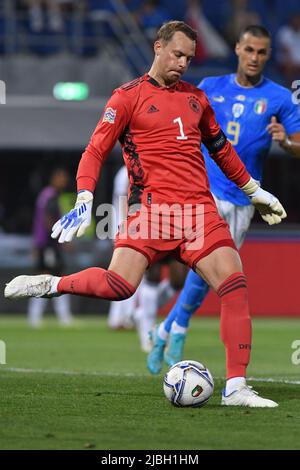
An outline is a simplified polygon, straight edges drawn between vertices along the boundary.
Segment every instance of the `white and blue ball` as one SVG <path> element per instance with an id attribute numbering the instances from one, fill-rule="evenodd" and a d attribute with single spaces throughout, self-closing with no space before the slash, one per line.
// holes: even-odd
<path id="1" fill-rule="evenodd" d="M 186 360 L 177 363 L 171 367 L 164 377 L 163 387 L 165 395 L 167 398 L 173 405 L 181 407 L 200 407 L 206 404 L 213 394 L 214 386 L 214 381 L 212 375 L 205 365 L 192 360 Z"/>

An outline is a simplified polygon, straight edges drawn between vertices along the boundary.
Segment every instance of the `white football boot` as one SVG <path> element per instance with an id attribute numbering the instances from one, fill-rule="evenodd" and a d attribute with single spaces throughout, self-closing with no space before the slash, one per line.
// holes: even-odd
<path id="1" fill-rule="evenodd" d="M 226 396 L 224 395 L 225 389 L 223 390 L 222 397 L 221 405 L 230 406 L 237 406 L 256 407 L 261 407 L 259 408 L 267 407 L 271 408 L 279 406 L 278 404 L 271 400 L 260 397 L 256 391 L 252 389 L 252 387 L 245 384 L 240 387 L 236 390 L 230 394 Z"/>
<path id="2" fill-rule="evenodd" d="M 35 297 L 39 298 L 41 297 L 46 298 L 50 298 L 59 295 L 56 290 L 57 285 L 61 277 L 54 276 L 47 274 L 43 274 L 41 275 L 30 276 L 28 275 L 22 275 L 15 278 L 6 285 L 4 292 L 4 297 L 10 299 L 17 299 Z"/>

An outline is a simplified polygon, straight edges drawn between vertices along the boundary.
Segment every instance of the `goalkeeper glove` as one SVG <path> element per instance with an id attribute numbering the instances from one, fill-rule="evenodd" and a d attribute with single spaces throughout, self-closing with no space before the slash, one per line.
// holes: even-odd
<path id="1" fill-rule="evenodd" d="M 276 224 L 280 223 L 283 219 L 287 217 L 286 212 L 281 204 L 277 198 L 270 193 L 260 188 L 256 181 L 252 178 L 250 178 L 249 182 L 241 188 L 248 197 L 250 198 L 251 202 L 260 213 L 262 218 L 270 225 Z"/>
<path id="2" fill-rule="evenodd" d="M 70 242 L 77 231 L 77 237 L 81 237 L 85 232 L 86 228 L 90 225 L 91 221 L 91 215 L 93 200 L 93 194 L 87 190 L 83 190 L 78 193 L 77 198 L 74 209 L 65 215 L 53 225 L 51 237 L 56 239 L 59 235 L 58 243 Z"/>

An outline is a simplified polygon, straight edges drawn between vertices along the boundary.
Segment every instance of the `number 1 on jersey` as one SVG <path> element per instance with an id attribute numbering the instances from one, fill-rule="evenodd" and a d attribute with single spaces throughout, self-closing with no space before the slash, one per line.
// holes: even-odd
<path id="1" fill-rule="evenodd" d="M 180 136 L 177 136 L 176 139 L 179 140 L 187 140 L 188 138 L 184 133 L 182 119 L 181 121 L 181 117 L 179 117 L 175 119 L 174 118 L 173 123 L 178 123 L 179 125 Z"/>

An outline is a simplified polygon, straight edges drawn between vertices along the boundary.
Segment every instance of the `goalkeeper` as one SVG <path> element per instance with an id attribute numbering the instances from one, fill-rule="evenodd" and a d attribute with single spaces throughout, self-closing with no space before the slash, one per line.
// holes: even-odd
<path id="1" fill-rule="evenodd" d="M 204 92 L 181 79 L 195 54 L 196 34 L 188 25 L 180 21 L 171 21 L 160 27 L 154 46 L 154 60 L 149 72 L 116 90 L 108 101 L 103 114 L 81 159 L 77 174 L 78 199 L 75 208 L 54 226 L 52 236 L 60 242 L 69 242 L 76 234 L 81 235 L 90 222 L 94 191 L 104 162 L 118 139 L 121 143 L 123 155 L 130 179 L 128 198 L 128 215 L 125 223 L 121 225 L 115 241 L 115 248 L 108 270 L 94 267 L 69 275 L 60 277 L 45 275 L 16 277 L 5 287 L 5 298 L 47 297 L 71 294 L 114 300 L 122 300 L 134 294 L 147 268 L 156 261 L 170 254 L 202 275 L 221 298 L 221 335 L 226 351 L 226 384 L 221 404 L 227 406 L 276 407 L 278 403 L 260 396 L 246 384 L 246 372 L 250 359 L 252 337 L 246 278 L 242 271 L 242 263 L 226 222 L 219 215 L 210 190 L 203 156 L 199 147 L 201 140 L 208 149 L 212 158 L 232 181 L 251 197 L 264 217 L 277 222 L 286 217 L 284 209 L 275 197 L 259 188 L 240 159 L 216 120 L 214 112 Z M 180 228 L 176 215 L 189 216 L 189 223 Z"/>
<path id="2" fill-rule="evenodd" d="M 236 74 L 205 78 L 198 87 L 205 91 L 216 113 L 217 118 L 229 139 L 248 170 L 257 180 L 261 180 L 264 160 L 273 141 L 277 142 L 284 150 L 293 155 L 300 157 L 300 125 L 299 106 L 293 103 L 291 93 L 281 86 L 263 77 L 262 73 L 271 51 L 271 40 L 268 31 L 261 26 L 248 26 L 241 34 L 235 50 L 238 58 L 238 69 Z M 164 360 L 170 366 L 182 360 L 185 342 L 190 318 L 203 302 L 209 290 L 208 284 L 191 270 L 188 275 L 183 289 L 175 305 L 165 320 L 154 332 L 154 346 L 147 360 L 149 371 L 154 374 L 160 372 Z M 228 223 L 237 248 L 241 247 L 254 213 L 254 208 L 251 202 L 260 210 L 259 200 L 261 190 L 254 184 L 249 186 L 245 193 L 251 198 L 247 198 L 235 184 L 228 180 L 209 156 L 207 150 L 203 148 L 210 185 L 219 213 Z M 262 212 L 262 217 L 270 226 L 281 221 L 275 214 L 269 215 Z M 273 208 L 277 204 L 275 200 Z"/>

